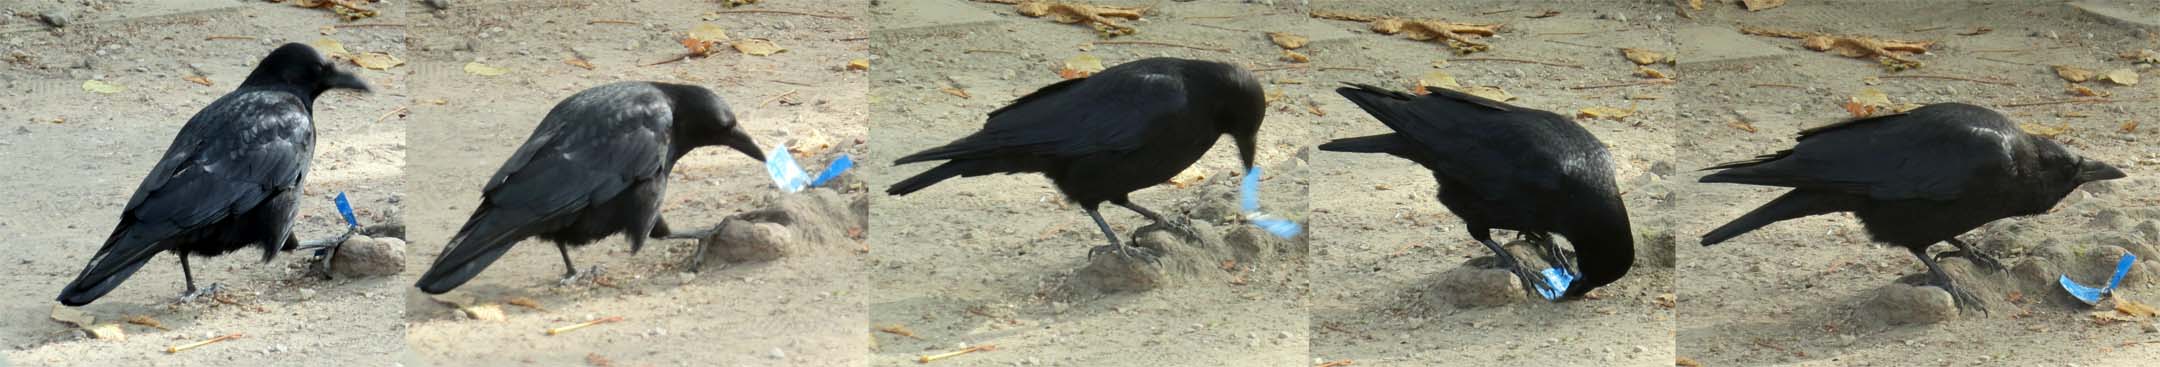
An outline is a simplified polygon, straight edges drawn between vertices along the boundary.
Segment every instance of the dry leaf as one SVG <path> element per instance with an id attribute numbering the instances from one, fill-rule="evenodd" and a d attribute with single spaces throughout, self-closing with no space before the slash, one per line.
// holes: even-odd
<path id="1" fill-rule="evenodd" d="M 138 315 L 134 316 L 130 316 L 124 320 L 128 323 L 149 327 L 161 330 L 171 330 L 161 325 L 159 321 L 146 315 Z"/>
<path id="2" fill-rule="evenodd" d="M 2135 70 L 2127 68 L 2112 70 L 2101 76 L 2100 79 L 2112 82 L 2116 84 L 2125 86 L 2136 85 L 2139 81 L 2139 75 Z"/>
<path id="3" fill-rule="evenodd" d="M 1854 117 L 1868 117 L 1892 105 L 1887 94 L 1876 88 L 1864 88 L 1849 97 L 1845 107 Z"/>
<path id="4" fill-rule="evenodd" d="M 1434 70 L 1422 75 L 1419 79 L 1415 81 L 1415 89 L 1411 92 L 1414 94 L 1423 95 L 1428 93 L 1425 87 L 1438 87 L 1450 89 L 1461 89 L 1461 85 L 1449 74 L 1443 71 Z"/>
<path id="5" fill-rule="evenodd" d="M 1187 188 L 1200 183 L 1206 179 L 1206 175 L 1202 174 L 1197 170 L 1187 170 L 1178 174 L 1169 180 L 1168 183 L 1179 189 Z"/>
<path id="6" fill-rule="evenodd" d="M 1084 4 L 1034 1 L 1025 1 L 1016 3 L 1016 9 L 1020 14 L 1035 18 L 1047 17 L 1056 22 L 1067 24 L 1081 23 L 1085 22 L 1104 36 L 1128 35 L 1137 32 L 1135 28 L 1117 23 L 1110 18 L 1119 18 L 1131 20 L 1139 20 L 1148 8 L 1089 5 Z"/>
<path id="7" fill-rule="evenodd" d="M 485 305 L 469 306 L 460 308 L 459 311 L 468 318 L 476 320 L 489 321 L 506 321 L 506 316 L 498 304 L 486 304 Z"/>
<path id="8" fill-rule="evenodd" d="M 1683 356 L 1679 356 L 1681 357 L 1676 357 L 1676 362 L 1675 366 L 1680 367 L 1701 367 L 1703 366 L 1700 362 L 1696 361 L 1691 358 Z"/>
<path id="9" fill-rule="evenodd" d="M 1305 36 L 1283 32 L 1268 32 L 1267 35 L 1273 43 L 1284 49 L 1299 49 L 1303 47 L 1307 44 L 1308 40 Z"/>
<path id="10" fill-rule="evenodd" d="M 2104 92 L 2094 90 L 2084 86 L 2073 84 L 2067 86 L 2069 94 L 2086 97 L 2102 97 L 2110 95 Z"/>
<path id="11" fill-rule="evenodd" d="M 2160 53 L 2150 49 L 2144 49 L 2136 51 L 2128 51 L 2124 52 L 2119 55 L 2123 59 L 2132 61 L 2133 63 L 2152 64 L 2160 64 Z"/>
<path id="12" fill-rule="evenodd" d="M 2076 83 L 2081 83 L 2092 79 L 2096 75 L 2093 71 L 2075 66 L 2065 65 L 2053 65 L 2052 67 L 2059 77 L 2065 80 Z"/>
<path id="13" fill-rule="evenodd" d="M 1629 109 L 1623 109 L 1611 107 L 1598 106 L 1596 107 L 1589 107 L 1580 109 L 1575 117 L 1581 118 L 1596 119 L 1621 120 L 1633 115 L 1636 111 Z"/>
<path id="14" fill-rule="evenodd" d="M 112 94 L 121 92 L 126 90 L 125 86 L 98 80 L 86 80 L 80 87 L 87 91 L 100 94 Z"/>
<path id="15" fill-rule="evenodd" d="M 1068 58 L 1063 61 L 1059 74 L 1061 78 L 1066 79 L 1084 78 L 1104 69 L 1102 62 L 1099 58 L 1093 55 L 1083 53 Z"/>
<path id="16" fill-rule="evenodd" d="M 513 297 L 506 302 L 510 304 L 535 310 L 545 311 L 545 310 L 538 301 L 524 297 Z"/>
<path id="17" fill-rule="evenodd" d="M 587 70 L 591 70 L 595 69 L 595 66 L 586 60 L 579 58 L 573 56 L 564 60 L 565 64 L 581 68 Z"/>
<path id="18" fill-rule="evenodd" d="M 2139 124 L 2136 120 L 2127 120 L 2119 126 L 2118 130 L 2123 133 L 2133 133 L 2138 128 Z"/>
<path id="19" fill-rule="evenodd" d="M 1642 66 L 1637 66 L 1636 75 L 1646 78 L 1653 79 L 1670 79 L 1670 77 L 1664 73 L 1657 70 Z"/>
<path id="20" fill-rule="evenodd" d="M 853 59 L 848 62 L 846 66 L 846 70 L 861 71 L 866 71 L 870 68 L 870 63 L 868 59 Z"/>
<path id="21" fill-rule="evenodd" d="M 325 37 L 315 41 L 310 45 L 323 55 L 330 58 L 337 59 L 349 57 L 349 53 L 341 43 L 337 40 Z"/>
<path id="22" fill-rule="evenodd" d="M 1693 10 L 1703 10 L 1704 2 L 1703 0 L 1688 0 L 1689 7 Z"/>
<path id="23" fill-rule="evenodd" d="M 2116 299 L 2113 309 L 2118 312 L 2130 316 L 2140 318 L 2146 318 L 2160 315 L 2160 311 L 2151 306 L 2136 301 L 2124 299 Z"/>
<path id="24" fill-rule="evenodd" d="M 1778 7 L 1785 4 L 1787 0 L 1743 0 L 1742 2 L 1746 10 L 1753 12 L 1766 10 Z"/>
<path id="25" fill-rule="evenodd" d="M 687 34 L 688 37 L 710 42 L 724 42 L 729 40 L 729 38 L 724 30 L 720 26 L 709 23 L 702 23 L 692 28 Z"/>
<path id="26" fill-rule="evenodd" d="M 1309 56 L 1293 51 L 1287 50 L 1283 50 L 1281 60 L 1293 63 L 1305 63 L 1310 62 Z"/>
<path id="27" fill-rule="evenodd" d="M 1624 57 L 1638 65 L 1646 65 L 1658 62 L 1666 58 L 1660 53 L 1646 49 L 1630 48 L 1621 48 Z"/>
<path id="28" fill-rule="evenodd" d="M 506 74 L 512 70 L 506 67 L 493 66 L 474 61 L 465 65 L 463 69 L 466 73 L 483 76 L 496 76 Z"/>
<path id="29" fill-rule="evenodd" d="M 1316 100 L 1307 100 L 1307 106 L 1308 112 L 1316 116 L 1321 116 L 1323 117 L 1327 115 L 1326 111 L 1322 109 L 1320 103 Z"/>
<path id="30" fill-rule="evenodd" d="M 1471 87 L 1456 89 L 1464 93 L 1502 102 L 1511 101 L 1517 97 L 1495 86 L 1473 86 Z"/>
<path id="31" fill-rule="evenodd" d="M 971 99 L 971 95 L 966 91 L 956 87 L 945 86 L 940 88 L 941 92 L 966 99 Z"/>
<path id="32" fill-rule="evenodd" d="M 786 49 L 781 47 L 769 40 L 765 39 L 747 39 L 732 43 L 732 47 L 745 54 L 756 56 L 766 56 L 786 51 Z"/>
<path id="33" fill-rule="evenodd" d="M 2020 129 L 2030 134 L 2047 138 L 2054 138 L 2071 130 L 2070 126 L 2066 123 L 2055 126 L 2049 126 L 2040 124 L 2025 122 L 2018 123 Z"/>
<path id="34" fill-rule="evenodd" d="M 878 331 L 910 338 L 921 339 L 912 331 L 908 329 L 903 325 L 897 324 L 882 326 L 877 328 Z"/>
<path id="35" fill-rule="evenodd" d="M 1749 133 L 1757 133 L 1758 129 L 1748 122 L 1740 120 L 1732 120 L 1727 122 L 1727 126 L 1737 129 L 1745 131 Z"/>
<path id="36" fill-rule="evenodd" d="M 126 336 L 123 330 L 116 324 L 104 324 L 86 328 L 85 329 L 93 338 L 101 340 L 115 340 L 122 341 L 126 340 Z"/>
<path id="37" fill-rule="evenodd" d="M 202 76 L 196 75 L 192 75 L 183 77 L 184 80 L 198 84 L 204 86 L 213 86 L 214 83 L 210 80 Z"/>
<path id="38" fill-rule="evenodd" d="M 383 70 L 405 64 L 405 61 L 387 53 L 379 52 L 368 52 L 356 55 L 353 55 L 350 61 L 357 65 L 368 69 L 379 70 Z"/>

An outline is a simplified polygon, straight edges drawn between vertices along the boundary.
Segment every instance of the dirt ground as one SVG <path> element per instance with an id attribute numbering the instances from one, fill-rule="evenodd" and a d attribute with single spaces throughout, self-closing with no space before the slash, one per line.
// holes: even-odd
<path id="1" fill-rule="evenodd" d="M 2103 22 L 2057 1 L 1933 2 L 1797 2 L 1754 14 L 1729 5 L 1711 7 L 1690 20 L 1668 17 L 1683 34 L 1679 41 L 1702 52 L 1682 55 L 1679 116 L 1670 122 L 1680 144 L 1681 182 L 1692 182 L 1703 174 L 1692 169 L 1790 147 L 1798 130 L 1839 121 L 1850 116 L 1841 105 L 1862 88 L 1880 89 L 1895 103 L 1965 102 L 1997 109 L 2019 122 L 2069 128 L 2054 139 L 2084 156 L 2114 164 L 2131 178 L 2081 188 L 2049 215 L 2005 220 L 1965 236 L 2011 265 L 2039 260 L 2050 252 L 2089 251 L 2092 245 L 2112 242 L 2127 247 L 2150 246 L 2155 239 L 2130 227 L 2160 217 L 2159 150 L 2153 142 L 2160 130 L 2146 127 L 2123 133 L 2121 124 L 2160 114 L 2151 85 L 2117 86 L 2095 80 L 2081 85 L 2112 95 L 2117 102 L 2017 106 L 2013 104 L 2071 99 L 2049 65 L 2068 64 L 2103 71 L 2133 66 L 2116 53 L 2156 47 L 2153 30 Z M 1679 355 L 1709 365 L 1937 366 L 1960 365 L 2145 365 L 2160 358 L 2160 346 L 2123 343 L 2155 339 L 2134 322 L 2097 325 L 2082 306 L 2072 307 L 2059 290 L 2037 288 L 2014 300 L 1987 281 L 1964 282 L 1984 293 L 1992 311 L 1937 324 L 1889 325 L 1876 320 L 1891 310 L 1871 303 L 1880 288 L 1926 269 L 1905 251 L 1868 244 L 1861 226 L 1848 215 L 1820 216 L 1775 224 L 1714 247 L 1693 246 L 1697 236 L 1782 192 L 1760 187 L 1684 183 L 1675 203 L 1681 242 Z M 1873 59 L 1853 59 L 1801 49 L 1799 40 L 1739 35 L 1740 26 L 1938 41 L 1916 70 L 1890 74 Z M 1999 84 L 1939 79 L 1865 78 L 1883 75 L 1923 75 L 1974 78 Z M 2131 281 L 2130 298 L 2152 302 L 2150 286 Z M 2081 281 L 2092 282 L 2094 270 L 2071 269 Z M 2160 7 L 2149 3 L 2133 6 L 2148 14 L 2160 13 Z M 1752 125 L 1755 133 L 1727 126 L 1736 121 Z M 1953 259 L 1953 273 L 1970 268 Z"/>
<path id="2" fill-rule="evenodd" d="M 997 350 L 953 358 L 956 365 L 1156 366 L 1184 365 L 1294 366 L 1308 364 L 1305 261 L 1302 251 L 1241 265 L 1245 285 L 1205 275 L 1149 291 L 1070 297 L 1069 282 L 1084 280 L 1088 249 L 1105 242 L 1080 208 L 1065 206 L 1056 190 L 1040 175 L 1001 175 L 954 179 L 902 198 L 873 194 L 872 243 L 870 310 L 873 328 L 906 328 L 914 337 L 877 331 L 873 365 L 913 365 L 915 358 L 976 345 L 995 345 Z M 1220 51 L 1169 46 L 1100 44 L 1093 29 L 1017 15 L 1012 6 L 951 0 L 929 0 L 872 5 L 874 30 L 873 139 L 867 180 L 877 191 L 930 165 L 890 166 L 896 157 L 943 144 L 980 128 L 987 113 L 1060 78 L 1057 73 L 1064 59 L 1083 53 L 1095 55 L 1107 66 L 1147 57 L 1169 56 L 1229 62 L 1251 69 L 1276 66 L 1279 51 L 1261 31 L 1294 29 L 1306 22 L 1297 8 L 1232 2 L 1160 2 L 1144 21 L 1131 22 L 1139 32 L 1113 40 L 1168 42 Z M 1271 106 L 1260 134 L 1256 164 L 1269 169 L 1262 194 L 1265 209 L 1302 220 L 1305 198 L 1300 151 L 1313 144 L 1310 114 L 1286 103 Z M 1204 189 L 1162 186 L 1133 193 L 1133 202 L 1170 215 L 1194 217 L 1205 234 L 1238 228 L 1239 223 L 1208 223 L 1183 208 L 1231 203 L 1228 197 L 1206 195 Z M 1234 184 L 1239 170 L 1234 146 L 1225 138 L 1188 172 L 1206 174 L 1212 185 Z M 1101 212 L 1117 232 L 1128 235 L 1148 221 L 1121 208 L 1106 205 Z M 1302 70 L 1256 73 L 1267 89 L 1276 92 L 1306 81 Z M 1102 5 L 1143 6 L 1155 1 L 1111 1 Z M 963 89 L 969 97 L 950 95 L 943 88 Z M 1174 252 L 1166 264 L 1189 260 Z"/>
<path id="3" fill-rule="evenodd" d="M 413 200 L 430 204 L 409 210 L 414 246 L 404 278 L 417 278 L 476 205 L 479 189 L 556 102 L 583 89 L 621 80 L 649 80 L 702 85 L 720 94 L 761 147 L 770 150 L 783 141 L 797 147 L 824 140 L 836 146 L 797 158 L 814 170 L 839 153 L 863 154 L 866 135 L 865 72 L 845 70 L 848 61 L 867 57 L 866 23 L 851 20 L 756 14 L 709 14 L 721 7 L 705 1 L 634 2 L 525 1 L 460 4 L 441 12 L 414 12 L 413 71 L 425 84 L 415 89 L 412 108 L 414 160 L 407 167 Z M 768 263 L 730 265 L 708 260 L 704 271 L 693 275 L 679 266 L 694 250 L 693 240 L 649 241 L 641 253 L 633 254 L 618 236 L 570 252 L 580 268 L 604 265 L 607 282 L 557 286 L 564 270 L 554 245 L 529 239 L 469 283 L 450 293 L 504 306 L 508 321 L 467 320 L 454 308 L 414 290 L 405 297 L 407 337 L 419 359 L 433 364 L 514 363 L 564 365 L 609 362 L 619 365 L 860 365 L 866 345 L 860 243 L 829 256 L 792 257 Z M 728 148 L 696 150 L 677 164 L 662 212 L 676 231 L 710 228 L 726 216 L 750 210 L 774 188 L 760 163 Z M 641 66 L 683 54 L 683 33 L 700 24 L 718 25 L 734 38 L 767 38 L 789 50 L 761 58 L 726 50 L 713 56 L 654 66 Z M 861 2 L 837 1 L 788 1 L 756 7 L 862 18 Z M 610 315 L 626 320 L 556 336 L 543 335 L 543 330 Z M 489 77 L 462 71 L 470 61 L 511 68 L 511 73 Z M 511 298 L 536 300 L 541 309 L 509 306 Z M 591 71 L 564 62 L 574 57 L 593 64 Z"/>
<path id="4" fill-rule="evenodd" d="M 148 316 L 170 331 L 125 324 L 126 341 L 86 340 L 72 327 L 49 319 L 57 291 L 81 269 L 109 233 L 131 193 L 189 117 L 240 83 L 262 57 L 280 44 L 331 38 L 354 50 L 404 54 L 404 30 L 396 27 L 338 28 L 334 35 L 323 36 L 319 27 L 341 23 L 327 12 L 266 3 L 218 1 L 163 2 L 145 7 L 118 1 L 8 3 L 12 16 L 0 23 L 0 54 L 11 55 L 0 67 L 0 120 L 6 132 L 0 133 L 1 167 L 10 173 L 0 206 L 0 241 L 6 244 L 0 316 L 0 350 L 20 365 L 202 365 L 237 360 L 276 360 L 275 364 L 312 365 L 371 359 L 403 353 L 400 301 L 407 282 L 390 278 L 320 280 L 301 273 L 303 253 L 284 253 L 266 265 L 247 252 L 193 261 L 198 283 L 222 283 L 233 304 L 205 300 L 176 306 L 173 302 L 184 287 L 176 258 L 161 254 L 124 284 L 95 303 L 79 308 L 107 324 L 132 316 Z M 363 70 L 344 65 L 376 88 L 372 95 L 341 91 L 326 93 L 315 103 L 316 153 L 294 231 L 301 239 L 328 238 L 344 229 L 330 201 L 337 192 L 347 192 L 365 223 L 380 223 L 396 208 L 405 181 L 399 170 L 405 164 L 405 120 L 379 118 L 406 103 L 408 78 L 401 70 Z M 166 347 L 233 333 L 246 337 L 170 356 L 161 352 Z M 73 19 L 65 29 L 51 30 L 27 15 L 63 10 Z M 85 80 L 102 80 L 127 87 L 117 94 L 93 94 L 80 87 Z M 406 13 L 394 8 L 361 23 L 399 23 Z M 207 87 L 181 79 L 200 74 L 213 84 Z"/>
<path id="5" fill-rule="evenodd" d="M 1321 361 L 1349 360 L 1359 365 L 1665 365 L 1672 362 L 1673 308 L 1656 300 L 1671 296 L 1674 275 L 1670 260 L 1658 265 L 1640 259 L 1625 279 L 1593 292 L 1598 299 L 1561 303 L 1530 301 L 1494 307 L 1463 307 L 1425 301 L 1428 292 L 1437 292 L 1440 273 L 1465 266 L 1467 260 L 1493 255 L 1469 237 L 1460 220 L 1439 204 L 1431 172 L 1404 159 L 1384 155 L 1324 152 L 1315 155 L 1313 278 L 1312 357 Z M 1315 1 L 1316 11 L 1475 23 L 1504 23 L 1489 51 L 1459 56 L 1437 43 L 1374 33 L 1365 22 L 1318 20 L 1327 28 L 1343 34 L 1341 41 L 1315 44 L 1314 63 L 1323 67 L 1296 96 L 1315 99 L 1330 114 L 1315 121 L 1315 134 L 1329 139 L 1373 135 L 1389 130 L 1332 90 L 1345 81 L 1409 90 L 1427 72 L 1444 71 L 1465 86 L 1496 86 L 1518 98 L 1508 103 L 1570 115 L 1583 108 L 1604 106 L 1639 110 L 1634 116 L 1618 121 L 1590 119 L 1575 120 L 1605 143 L 1614 160 L 1617 181 L 1638 232 L 1669 227 L 1661 203 L 1671 192 L 1668 167 L 1673 159 L 1671 105 L 1678 92 L 1668 84 L 1575 90 L 1571 87 L 1633 82 L 1635 68 L 1616 48 L 1629 47 L 1672 52 L 1668 23 L 1655 20 L 1653 15 L 1670 9 L 1659 4 L 1590 4 L 1530 6 L 1509 2 L 1431 4 L 1411 1 Z M 1670 251 L 1665 243 L 1637 240 L 1639 258 Z M 1527 59 L 1562 65 L 1483 60 L 1474 58 Z M 1495 231 L 1495 240 L 1514 239 L 1512 232 Z M 1556 16 L 1530 19 L 1547 10 L 1560 11 Z"/>

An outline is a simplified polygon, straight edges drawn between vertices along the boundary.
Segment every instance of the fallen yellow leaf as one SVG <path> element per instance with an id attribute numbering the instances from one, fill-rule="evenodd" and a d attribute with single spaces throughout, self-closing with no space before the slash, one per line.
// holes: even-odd
<path id="1" fill-rule="evenodd" d="M 1463 93 L 1481 97 L 1492 100 L 1502 102 L 1510 101 L 1517 98 L 1506 91 L 1494 86 L 1472 86 L 1458 89 L 1457 90 Z"/>
<path id="2" fill-rule="evenodd" d="M 339 41 L 325 37 L 312 42 L 310 45 L 323 55 L 332 58 L 345 58 L 349 57 L 349 53 Z"/>
<path id="3" fill-rule="evenodd" d="M 1067 58 L 1063 62 L 1058 74 L 1064 79 L 1084 78 L 1102 70 L 1105 68 L 1100 58 L 1090 54 L 1083 53 Z"/>
<path id="4" fill-rule="evenodd" d="M 405 61 L 387 53 L 379 52 L 369 52 L 351 56 L 351 60 L 354 64 L 368 69 L 379 70 L 383 70 L 405 64 Z"/>
<path id="5" fill-rule="evenodd" d="M 468 73 L 483 76 L 497 76 L 505 74 L 512 70 L 507 67 L 491 66 L 476 61 L 470 62 L 464 66 L 463 70 Z"/>
<path id="6" fill-rule="evenodd" d="M 1438 87 L 1450 89 L 1458 89 L 1462 87 L 1450 74 L 1443 71 L 1434 70 L 1422 75 L 1419 78 L 1416 82 L 1416 86 L 1412 93 L 1419 95 L 1423 95 L 1428 93 L 1425 87 Z"/>
<path id="7" fill-rule="evenodd" d="M 704 23 L 694 27 L 686 33 L 690 37 L 709 42 L 724 42 L 729 39 L 725 31 L 720 27 L 714 24 Z"/>
<path id="8" fill-rule="evenodd" d="M 1286 49 L 1299 49 L 1305 46 L 1309 40 L 1306 37 L 1295 34 L 1283 32 L 1268 32 L 1267 34 L 1271 41 L 1280 47 Z"/>
<path id="9" fill-rule="evenodd" d="M 1661 53 L 1645 49 L 1633 48 L 1622 48 L 1621 50 L 1625 58 L 1638 65 L 1646 65 L 1659 62 L 1665 58 Z"/>
<path id="10" fill-rule="evenodd" d="M 870 63 L 868 59 L 856 59 L 849 61 L 846 67 L 848 70 L 865 71 L 870 68 Z"/>
<path id="11" fill-rule="evenodd" d="M 2139 82 L 2139 74 L 2133 69 L 2124 68 L 2112 70 L 2101 76 L 2101 79 L 2109 81 L 2117 84 L 2126 86 L 2135 85 Z"/>
<path id="12" fill-rule="evenodd" d="M 2093 71 L 2075 66 L 2067 65 L 2053 65 L 2052 67 L 2059 77 L 2067 81 L 2075 83 L 2080 83 L 2090 80 L 2096 75 Z"/>
<path id="13" fill-rule="evenodd" d="M 1282 50 L 1283 56 L 1280 58 L 1284 61 L 1294 63 L 1306 63 L 1310 61 L 1309 57 L 1303 54 L 1289 50 Z"/>
<path id="14" fill-rule="evenodd" d="M 1611 107 L 1599 106 L 1595 107 L 1589 107 L 1580 109 L 1575 117 L 1581 118 L 1617 120 L 1621 120 L 1633 115 L 1637 111 L 1630 109 L 1623 109 Z"/>
<path id="15" fill-rule="evenodd" d="M 121 92 L 126 90 L 125 86 L 98 80 L 86 80 L 81 86 L 82 89 L 90 92 L 102 94 L 112 94 Z"/>
<path id="16" fill-rule="evenodd" d="M 2018 123 L 2019 128 L 2030 134 L 2047 138 L 2053 138 L 2071 130 L 2071 127 L 2066 123 L 2055 126 L 2049 126 L 2040 124 L 2025 122 Z"/>
<path id="17" fill-rule="evenodd" d="M 766 56 L 786 51 L 786 49 L 781 47 L 769 40 L 765 39 L 747 39 L 732 43 L 732 47 L 745 54 L 756 56 Z"/>

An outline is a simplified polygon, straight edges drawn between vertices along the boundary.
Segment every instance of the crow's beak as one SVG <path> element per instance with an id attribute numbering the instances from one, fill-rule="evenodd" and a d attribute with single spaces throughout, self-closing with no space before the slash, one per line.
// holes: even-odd
<path id="1" fill-rule="evenodd" d="M 332 89 L 350 89 L 365 93 L 371 93 L 372 89 L 361 79 L 349 72 L 340 70 L 330 77 L 326 84 Z"/>
<path id="2" fill-rule="evenodd" d="M 1246 136 L 1233 136 L 1239 152 L 1239 157 L 1245 171 L 1249 171 L 1253 167 L 1256 153 L 1256 137 L 1248 135 Z"/>
<path id="3" fill-rule="evenodd" d="M 2117 179 L 2127 177 L 2127 175 L 2118 169 L 2101 161 L 2086 159 L 2080 161 L 2076 177 L 2079 182 L 2092 182 L 2104 180 Z"/>
<path id="4" fill-rule="evenodd" d="M 766 155 L 757 145 L 755 141 L 738 125 L 731 129 L 723 139 L 723 145 L 743 153 L 761 162 L 766 161 Z"/>

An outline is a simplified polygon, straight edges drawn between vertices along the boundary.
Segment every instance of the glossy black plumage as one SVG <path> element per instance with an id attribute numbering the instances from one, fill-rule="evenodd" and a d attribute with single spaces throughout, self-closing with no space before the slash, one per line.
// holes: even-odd
<path id="1" fill-rule="evenodd" d="M 1230 135 L 1237 145 L 1243 165 L 1251 167 L 1256 136 L 1264 115 L 1264 98 L 1257 82 L 1243 69 L 1217 62 L 1168 58 L 1149 58 L 1117 65 L 1087 78 L 1066 80 L 1046 86 L 991 113 L 982 130 L 947 144 L 897 159 L 895 165 L 931 161 L 945 161 L 936 167 L 892 185 L 887 194 L 906 195 L 946 179 L 994 174 L 1042 173 L 1092 217 L 1113 244 L 1103 248 L 1133 256 L 1117 240 L 1096 211 L 1101 203 L 1108 202 L 1125 207 L 1161 224 L 1167 219 L 1128 201 L 1129 193 L 1165 182 L 1201 158 L 1223 134 Z"/>
<path id="2" fill-rule="evenodd" d="M 323 92 L 336 88 L 367 90 L 367 86 L 352 75 L 338 70 L 308 46 L 288 43 L 266 56 L 234 92 L 224 95 L 198 112 L 181 128 L 159 162 L 143 180 L 121 213 L 121 220 L 85 268 L 62 291 L 57 301 L 70 306 L 86 305 L 111 291 L 157 254 L 170 251 L 180 256 L 190 295 L 196 291 L 186 256 L 216 256 L 253 246 L 261 249 L 266 263 L 280 250 L 289 250 L 298 244 L 289 231 L 314 148 L 313 101 Z"/>
<path id="3" fill-rule="evenodd" d="M 567 247 L 585 245 L 616 234 L 626 235 L 634 253 L 641 249 L 645 239 L 668 236 L 668 228 L 658 211 L 673 163 L 693 149 L 708 146 L 727 146 L 761 161 L 765 155 L 742 129 L 725 103 L 709 90 L 696 86 L 646 82 L 621 82 L 591 88 L 564 99 L 549 112 L 523 145 L 501 167 L 482 190 L 482 202 L 415 286 L 433 295 L 449 291 L 470 280 L 521 240 L 535 236 L 557 244 L 569 273 L 577 274 L 567 255 Z"/>
<path id="4" fill-rule="evenodd" d="M 1423 97 L 1367 85 L 1353 84 L 1336 91 L 1390 128 L 1394 133 L 1334 140 L 1319 147 L 1324 151 L 1384 153 L 1414 161 L 1431 171 L 1439 186 L 1439 201 L 1466 224 L 1472 237 L 1492 250 L 1531 288 L 1543 283 L 1489 237 L 1493 228 L 1520 231 L 1546 248 L 1548 262 L 1564 268 L 1572 263 L 1582 276 L 1565 290 L 1563 297 L 1576 298 L 1625 276 L 1633 264 L 1633 237 L 1626 210 L 1612 178 L 1612 164 L 1602 142 L 1568 118 L 1545 111 L 1519 107 L 1442 88 L 1429 88 Z M 1560 234 L 1574 246 L 1575 258 L 1569 260 L 1545 234 Z"/>
<path id="5" fill-rule="evenodd" d="M 1958 296 L 1960 306 L 1977 307 L 1976 300 L 1954 288 L 1926 249 L 1933 244 L 1948 241 L 1977 262 L 1999 269 L 2000 264 L 1954 237 L 1986 223 L 2008 217 L 2043 214 L 2084 182 L 2125 177 L 2122 172 L 2104 163 L 2083 158 L 2046 139 L 2027 134 L 2000 113 L 1981 107 L 1957 103 L 1927 105 L 1904 113 L 1852 120 L 1801 132 L 1796 147 L 1747 161 L 1729 163 L 1707 168 L 1720 171 L 1704 177 L 1700 181 L 1786 187 L 1795 189 L 1704 235 L 1701 244 L 1712 245 L 1775 222 L 1817 214 L 1853 212 L 1876 241 L 1904 247 L 1923 261 L 1945 289 Z"/>

